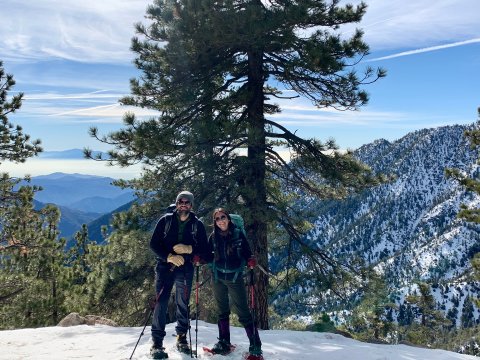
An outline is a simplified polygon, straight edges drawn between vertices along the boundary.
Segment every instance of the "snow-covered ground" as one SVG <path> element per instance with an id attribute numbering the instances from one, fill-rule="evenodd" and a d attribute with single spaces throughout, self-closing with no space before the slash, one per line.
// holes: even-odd
<path id="1" fill-rule="evenodd" d="M 79 325 L 72 327 L 54 327 L 0 331 L 0 360 L 62 360 L 83 359 L 116 360 L 129 359 L 142 330 L 142 326 L 135 328 Z M 441 350 L 434 350 L 398 345 L 384 345 L 364 343 L 335 334 L 278 330 L 259 331 L 263 344 L 264 356 L 266 360 L 378 360 L 436 360 L 465 359 L 478 360 L 477 357 Z M 202 346 L 211 346 L 216 342 L 217 326 L 199 321 L 198 326 L 198 359 L 241 360 L 242 354 L 248 350 L 248 342 L 243 329 L 232 327 L 232 343 L 237 345 L 235 352 L 225 357 L 219 355 L 212 357 L 203 352 Z M 175 349 L 174 324 L 168 324 L 167 335 L 164 342 L 170 359 L 187 359 L 191 356 L 178 353 Z M 151 344 L 150 327 L 147 327 L 134 354 L 132 359 L 147 359 Z M 192 344 L 195 349 L 195 322 L 192 322 Z"/>

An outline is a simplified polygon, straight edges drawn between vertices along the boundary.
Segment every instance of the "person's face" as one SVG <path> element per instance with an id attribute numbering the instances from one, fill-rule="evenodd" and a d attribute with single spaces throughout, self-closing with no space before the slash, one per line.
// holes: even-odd
<path id="1" fill-rule="evenodd" d="M 184 198 L 180 198 L 177 202 L 176 204 L 177 210 L 181 213 L 187 213 L 191 211 L 192 205 L 190 201 L 188 199 Z"/>
<path id="2" fill-rule="evenodd" d="M 215 219 L 214 219 L 216 224 L 222 231 L 226 231 L 227 230 L 229 225 L 229 221 L 227 216 L 225 213 L 221 212 L 217 212 L 215 215 Z"/>

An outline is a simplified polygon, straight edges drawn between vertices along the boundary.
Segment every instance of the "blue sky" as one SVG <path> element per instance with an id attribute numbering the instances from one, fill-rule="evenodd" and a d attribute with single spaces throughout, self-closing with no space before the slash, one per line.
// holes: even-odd
<path id="1" fill-rule="evenodd" d="M 282 104 L 283 112 L 275 118 L 278 122 L 306 137 L 315 137 L 323 141 L 333 136 L 341 148 L 355 148 L 380 138 L 393 141 L 414 130 L 454 124 L 469 124 L 477 120 L 477 109 L 480 105 L 479 89 L 480 77 L 480 2 L 476 0 L 404 0 L 400 1 L 366 0 L 369 7 L 363 21 L 359 24 L 345 26 L 339 30 L 348 37 L 356 26 L 365 31 L 364 39 L 370 45 L 371 53 L 366 60 L 370 66 L 386 68 L 388 76 L 374 84 L 363 87 L 370 93 L 370 103 L 357 112 L 343 112 L 315 109 L 306 99 Z M 14 91 L 25 92 L 24 106 L 9 120 L 23 126 L 24 130 L 34 138 L 41 138 L 45 152 L 87 147 L 98 150 L 109 149 L 88 135 L 88 128 L 94 125 L 104 134 L 121 127 L 122 114 L 127 110 L 118 105 L 118 98 L 129 93 L 129 79 L 138 74 L 132 63 L 134 55 L 129 49 L 135 23 L 143 21 L 146 8 L 151 0 L 38 0 L 1 0 L 3 18 L 0 24 L 0 57 L 7 72 L 13 74 L 17 82 Z M 30 160 L 23 167 L 0 164 L 0 171 L 8 171 L 17 176 L 26 171 L 33 175 L 38 174 L 35 163 Z M 132 177 L 138 169 L 108 170 L 105 174 L 117 177 Z M 49 168 L 42 162 L 42 173 L 57 171 L 73 172 L 63 163 L 58 163 L 56 168 Z M 104 168 L 90 163 L 86 169 L 96 173 L 103 173 Z M 149 110 L 141 110 L 139 116 L 150 116 Z M 349 1 L 355 5 L 360 1 Z"/>

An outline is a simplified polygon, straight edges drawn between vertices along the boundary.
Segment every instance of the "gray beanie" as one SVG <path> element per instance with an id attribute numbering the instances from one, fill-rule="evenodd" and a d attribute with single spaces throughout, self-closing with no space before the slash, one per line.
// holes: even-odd
<path id="1" fill-rule="evenodd" d="M 179 193 L 176 198 L 176 204 L 182 198 L 189 200 L 193 206 L 194 198 L 194 197 L 192 193 L 188 191 L 183 191 Z"/>

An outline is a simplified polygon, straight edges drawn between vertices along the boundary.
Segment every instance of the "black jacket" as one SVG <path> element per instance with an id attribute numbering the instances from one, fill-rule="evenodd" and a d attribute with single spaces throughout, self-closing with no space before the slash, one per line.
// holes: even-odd
<path id="1" fill-rule="evenodd" d="M 176 210 L 171 214 L 166 214 L 160 218 L 156 226 L 150 241 L 150 247 L 157 257 L 158 261 L 166 263 L 169 254 L 176 254 L 173 250 L 173 246 L 179 243 L 178 239 L 179 223 Z M 205 227 L 201 220 L 199 220 L 193 212 L 191 212 L 187 223 L 184 228 L 182 243 L 186 245 L 192 245 L 192 253 L 183 255 L 186 263 L 192 260 L 194 255 L 198 255 L 203 259 L 207 256 L 208 248 L 207 237 Z M 164 235 L 166 220 L 171 221 L 171 224 L 167 234 Z M 196 231 L 195 240 L 193 234 L 194 224 L 196 222 Z"/>
<path id="2" fill-rule="evenodd" d="M 208 262 L 213 264 L 212 269 L 234 270 L 238 270 L 242 272 L 247 260 L 253 255 L 250 247 L 248 241 L 242 231 L 239 231 L 233 223 L 227 236 L 223 236 L 218 233 L 214 232 L 209 236 L 208 243 L 210 250 L 210 256 L 205 260 Z M 230 280 L 234 277 L 234 273 L 218 271 L 217 276 L 225 279 L 226 280 Z M 236 230 L 238 236 L 236 239 L 234 235 Z"/>

